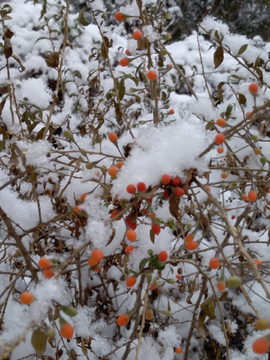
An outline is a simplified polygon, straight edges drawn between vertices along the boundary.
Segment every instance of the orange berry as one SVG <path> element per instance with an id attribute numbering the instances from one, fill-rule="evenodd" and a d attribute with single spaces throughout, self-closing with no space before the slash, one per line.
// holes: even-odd
<path id="1" fill-rule="evenodd" d="M 224 148 L 222 147 L 218 147 L 217 150 L 218 153 L 220 154 L 224 152 Z"/>
<path id="2" fill-rule="evenodd" d="M 125 248 L 125 253 L 128 255 L 130 255 L 135 248 L 133 245 L 130 245 Z"/>
<path id="3" fill-rule="evenodd" d="M 84 201 L 87 195 L 87 193 L 83 193 L 83 195 L 82 193 L 80 197 L 82 201 Z"/>
<path id="4" fill-rule="evenodd" d="M 165 175 L 162 175 L 161 182 L 165 185 L 169 184 L 171 180 L 171 176 L 167 174 L 163 174 Z"/>
<path id="5" fill-rule="evenodd" d="M 252 190 L 248 193 L 248 198 L 251 202 L 255 202 L 257 199 L 257 195 L 256 191 Z"/>
<path id="6" fill-rule="evenodd" d="M 98 262 L 100 262 L 104 257 L 104 255 L 102 251 L 98 249 L 96 249 L 92 251 L 91 257 Z"/>
<path id="7" fill-rule="evenodd" d="M 127 186 L 126 191 L 130 194 L 134 194 L 136 191 L 136 189 L 134 185 L 131 184 Z"/>
<path id="8" fill-rule="evenodd" d="M 226 126 L 226 120 L 222 118 L 220 118 L 216 120 L 216 124 L 219 126 L 224 127 Z"/>
<path id="9" fill-rule="evenodd" d="M 135 230 L 137 226 L 137 224 L 133 222 L 126 218 L 125 220 L 128 227 L 132 229 L 133 230 Z"/>
<path id="10" fill-rule="evenodd" d="M 255 83 L 251 83 L 249 86 L 249 91 L 252 95 L 257 93 L 259 88 L 258 89 L 258 85 Z"/>
<path id="11" fill-rule="evenodd" d="M 241 196 L 241 200 L 246 201 L 248 200 L 248 195 L 244 194 Z"/>
<path id="12" fill-rule="evenodd" d="M 133 287 L 136 283 L 136 278 L 135 276 L 131 276 L 126 279 L 126 283 L 127 287 Z"/>
<path id="13" fill-rule="evenodd" d="M 41 257 L 38 263 L 38 264 L 40 267 L 45 269 L 51 266 L 51 260 L 46 257 Z"/>
<path id="14" fill-rule="evenodd" d="M 118 171 L 118 168 L 116 166 L 112 165 L 113 166 L 110 166 L 108 170 L 108 174 L 112 177 L 116 176 Z"/>
<path id="15" fill-rule="evenodd" d="M 153 231 L 155 235 L 159 235 L 159 234 L 161 230 L 160 225 L 158 224 L 153 224 L 152 228 L 152 232 Z"/>
<path id="16" fill-rule="evenodd" d="M 177 186 L 179 186 L 181 182 L 180 178 L 176 176 L 177 177 L 175 177 L 170 181 L 172 181 L 172 185 Z"/>
<path id="17" fill-rule="evenodd" d="M 194 239 L 194 235 L 191 233 L 186 236 L 184 241 L 187 242 L 193 241 Z"/>
<path id="18" fill-rule="evenodd" d="M 109 140 L 112 142 L 116 142 L 118 137 L 116 133 L 112 132 L 110 132 L 108 136 Z"/>
<path id="19" fill-rule="evenodd" d="M 177 354 L 181 354 L 182 353 L 182 349 L 178 347 L 175 349 L 175 351 Z"/>
<path id="20" fill-rule="evenodd" d="M 228 177 L 228 173 L 223 172 L 222 174 L 221 172 L 221 177 L 222 179 L 226 179 Z"/>
<path id="21" fill-rule="evenodd" d="M 165 190 L 163 194 L 165 200 L 167 200 L 169 198 L 169 194 L 167 190 Z M 270 189 L 270 188 L 269 187 L 269 189 Z"/>
<path id="22" fill-rule="evenodd" d="M 118 169 L 122 169 L 121 168 L 124 164 L 124 162 L 122 161 L 120 161 L 116 163 L 115 165 Z"/>
<path id="23" fill-rule="evenodd" d="M 207 189 L 210 193 L 211 189 L 208 185 L 207 185 L 206 184 L 205 189 Z"/>
<path id="24" fill-rule="evenodd" d="M 98 261 L 97 261 L 91 257 L 88 259 L 88 265 L 91 267 L 95 266 L 96 264 L 97 266 Z"/>
<path id="25" fill-rule="evenodd" d="M 215 142 L 220 145 L 221 143 L 222 145 L 225 141 L 225 136 L 222 134 L 220 133 L 216 135 L 215 138 Z"/>
<path id="26" fill-rule="evenodd" d="M 253 150 L 255 154 L 259 155 L 260 153 L 261 155 L 261 149 L 257 147 L 256 146 Z"/>
<path id="27" fill-rule="evenodd" d="M 270 345 L 270 342 L 265 339 L 262 337 L 255 340 L 255 341 L 252 345 L 252 349 L 254 353 L 258 354 L 262 354 L 266 352 L 268 349 Z"/>
<path id="28" fill-rule="evenodd" d="M 185 192 L 182 188 L 179 187 L 175 188 L 175 189 L 174 193 L 175 191 L 175 195 L 180 196 L 184 195 L 185 193 Z"/>
<path id="29" fill-rule="evenodd" d="M 158 256 L 159 260 L 163 262 L 165 262 L 166 261 L 168 257 L 168 253 L 165 251 L 161 251 Z"/>
<path id="30" fill-rule="evenodd" d="M 121 315 L 117 318 L 117 325 L 119 326 L 123 326 L 127 325 L 130 320 L 130 316 L 127 316 L 129 315 L 125 313 Z"/>
<path id="31" fill-rule="evenodd" d="M 53 269 L 51 265 L 50 267 L 46 268 L 42 273 L 44 277 L 44 278 L 48 279 L 51 278 L 55 275 L 53 271 L 51 270 Z"/>
<path id="32" fill-rule="evenodd" d="M 253 119 L 254 117 L 254 115 L 251 115 L 250 117 L 251 112 L 247 112 L 246 115 L 246 117 L 250 118 L 248 119 Z"/>
<path id="33" fill-rule="evenodd" d="M 123 67 L 130 65 L 129 64 L 129 59 L 125 58 L 122 58 L 119 62 L 119 64 Z"/>
<path id="34" fill-rule="evenodd" d="M 153 292 L 157 287 L 157 285 L 153 285 L 153 283 L 150 283 L 150 288 Z"/>
<path id="35" fill-rule="evenodd" d="M 152 219 L 154 219 L 156 216 L 155 212 L 151 212 L 150 217 Z"/>
<path id="36" fill-rule="evenodd" d="M 194 250 L 199 246 L 198 242 L 194 241 L 189 241 L 191 242 L 187 242 L 185 243 L 187 250 L 191 250 L 190 251 Z"/>
<path id="37" fill-rule="evenodd" d="M 262 261 L 259 259 L 253 259 L 253 261 L 257 263 L 257 267 L 258 269 L 262 267 Z M 249 267 L 252 268 L 252 266 L 253 265 L 249 264 Z"/>
<path id="38" fill-rule="evenodd" d="M 136 240 L 137 236 L 136 232 L 134 230 L 130 229 L 126 231 L 126 235 L 128 239 L 128 240 L 132 242 Z"/>
<path id="39" fill-rule="evenodd" d="M 117 12 L 115 15 L 115 20 L 120 22 L 124 20 L 124 16 L 121 12 Z"/>
<path id="40" fill-rule="evenodd" d="M 134 40 L 140 40 L 141 39 L 143 35 L 141 31 L 139 30 L 137 30 L 133 32 L 132 36 Z"/>
<path id="41" fill-rule="evenodd" d="M 212 269 L 217 269 L 220 265 L 221 263 L 219 259 L 215 257 L 214 257 L 210 259 L 209 263 L 209 267 Z"/>
<path id="42" fill-rule="evenodd" d="M 111 214 L 111 218 L 113 218 L 119 214 L 119 210 L 115 209 L 114 209 Z M 121 217 L 120 217 L 115 220 L 117 221 L 121 220 Z"/>
<path id="43" fill-rule="evenodd" d="M 169 112 L 171 113 L 169 114 L 174 114 L 176 112 L 172 109 L 171 108 Z"/>
<path id="44" fill-rule="evenodd" d="M 178 273 L 176 276 L 177 279 L 180 279 L 181 277 Z"/>
<path id="45" fill-rule="evenodd" d="M 128 48 L 125 52 L 127 56 L 131 56 L 130 50 Z"/>
<path id="46" fill-rule="evenodd" d="M 146 186 L 145 183 L 141 182 L 140 181 L 137 185 L 137 190 L 141 192 L 145 191 L 146 190 Z"/>
<path id="47" fill-rule="evenodd" d="M 155 71 L 151 70 L 147 72 L 147 76 L 149 80 L 155 80 L 157 77 L 157 73 Z"/>
<path id="48" fill-rule="evenodd" d="M 217 283 L 217 288 L 219 291 L 223 291 L 226 287 L 226 285 L 224 281 L 221 281 Z"/>
<path id="49" fill-rule="evenodd" d="M 152 309 L 147 309 L 145 315 L 146 319 L 150 321 L 153 320 L 154 316 L 154 313 Z"/>
<path id="50" fill-rule="evenodd" d="M 67 322 L 61 327 L 60 332 L 61 336 L 65 338 L 70 340 L 73 337 L 74 331 L 73 327 L 68 323 Z"/>
<path id="51" fill-rule="evenodd" d="M 21 293 L 20 297 L 20 301 L 22 304 L 29 305 L 33 302 L 34 298 L 34 296 L 29 292 L 25 292 Z"/>
<path id="52" fill-rule="evenodd" d="M 73 209 L 75 213 L 80 214 L 82 211 L 82 206 L 78 205 L 75 205 Z"/>
<path id="53" fill-rule="evenodd" d="M 96 267 L 92 269 L 92 271 L 97 272 L 101 270 L 101 267 Z"/>

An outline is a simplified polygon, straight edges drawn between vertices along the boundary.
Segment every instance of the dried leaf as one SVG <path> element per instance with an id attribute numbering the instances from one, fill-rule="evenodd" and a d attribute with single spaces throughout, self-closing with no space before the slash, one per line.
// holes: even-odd
<path id="1" fill-rule="evenodd" d="M 179 207 L 180 199 L 180 197 L 173 194 L 173 195 L 170 196 L 169 201 L 169 210 L 172 216 L 180 223 L 181 223 L 181 211 Z"/>
<path id="2" fill-rule="evenodd" d="M 214 59 L 215 69 L 220 66 L 224 59 L 224 52 L 222 46 L 218 46 L 218 47 L 215 52 L 214 55 Z"/>

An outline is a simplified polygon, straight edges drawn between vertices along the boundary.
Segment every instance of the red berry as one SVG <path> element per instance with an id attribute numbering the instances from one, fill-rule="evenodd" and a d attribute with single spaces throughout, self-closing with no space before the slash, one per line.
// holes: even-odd
<path id="1" fill-rule="evenodd" d="M 187 250 L 191 250 L 190 251 L 194 250 L 199 246 L 198 242 L 194 241 L 190 241 L 185 243 Z"/>
<path id="2" fill-rule="evenodd" d="M 141 182 L 137 184 L 137 187 L 138 191 L 142 192 L 146 190 L 146 186 L 145 183 Z"/>
<path id="3" fill-rule="evenodd" d="M 133 32 L 132 36 L 134 40 L 140 40 L 141 39 L 143 35 L 141 31 L 139 30 L 137 30 Z"/>
<path id="4" fill-rule="evenodd" d="M 119 214 L 119 210 L 114 209 L 111 214 L 111 218 L 113 218 Z M 116 219 L 117 221 L 121 220 L 121 217 L 120 217 Z"/>
<path id="5" fill-rule="evenodd" d="M 165 190 L 163 194 L 165 200 L 167 200 L 169 198 L 169 194 L 167 190 Z"/>
<path id="6" fill-rule="evenodd" d="M 168 112 L 170 112 L 170 114 L 174 114 L 176 112 L 172 109 Z"/>
<path id="7" fill-rule="evenodd" d="M 121 12 L 117 12 L 115 15 L 115 20 L 120 22 L 124 20 L 124 16 Z"/>
<path id="8" fill-rule="evenodd" d="M 99 262 L 103 259 L 104 255 L 102 251 L 98 249 L 96 249 L 92 251 L 91 257 L 98 262 Z"/>
<path id="9" fill-rule="evenodd" d="M 166 261 L 168 257 L 168 253 L 165 251 L 161 251 L 158 256 L 159 260 L 163 262 L 165 262 Z"/>
<path id="10" fill-rule="evenodd" d="M 159 234 L 161 230 L 160 225 L 158 224 L 154 224 L 152 227 L 152 231 L 157 235 L 159 235 Z"/>
<path id="11" fill-rule="evenodd" d="M 61 327 L 60 332 L 61 336 L 70 340 L 73 337 L 74 331 L 73 327 L 68 323 L 67 322 Z"/>
<path id="12" fill-rule="evenodd" d="M 218 144 L 223 144 L 225 141 L 225 137 L 224 135 L 220 133 L 221 134 L 217 134 L 215 137 L 215 142 Z"/>
<path id="13" fill-rule="evenodd" d="M 219 259 L 215 257 L 213 258 L 211 258 L 209 262 L 209 267 L 212 269 L 217 269 L 220 265 L 221 263 Z"/>
<path id="14" fill-rule="evenodd" d="M 127 287 L 133 287 L 136 283 L 136 278 L 135 276 L 131 276 L 126 279 L 126 283 Z"/>
<path id="15" fill-rule="evenodd" d="M 172 185 L 177 186 L 179 186 L 181 182 L 180 178 L 176 176 L 176 178 L 175 176 L 172 180 Z"/>
<path id="16" fill-rule="evenodd" d="M 129 315 L 125 313 L 125 314 L 120 315 L 117 320 L 117 325 L 119 326 L 123 326 L 127 325 L 130 320 L 130 316 L 127 316 Z"/>
<path id="17" fill-rule="evenodd" d="M 218 147 L 217 150 L 218 153 L 220 154 L 224 152 L 224 148 L 222 147 Z"/>
<path id="18" fill-rule="evenodd" d="M 127 56 L 131 56 L 130 50 L 128 48 L 125 52 Z"/>
<path id="19" fill-rule="evenodd" d="M 137 224 L 133 222 L 126 218 L 125 220 L 128 227 L 132 229 L 133 230 L 135 230 L 137 226 Z"/>
<path id="20" fill-rule="evenodd" d="M 128 240 L 132 242 L 136 240 L 137 236 L 136 232 L 134 230 L 130 229 L 126 231 L 126 235 L 128 239 Z"/>
<path id="21" fill-rule="evenodd" d="M 226 120 L 222 118 L 220 118 L 216 120 L 216 124 L 221 127 L 225 127 L 226 125 Z"/>
<path id="22" fill-rule="evenodd" d="M 125 253 L 128 255 L 130 255 L 135 248 L 133 245 L 130 245 L 125 248 Z"/>
<path id="23" fill-rule="evenodd" d="M 147 76 L 149 80 L 155 80 L 157 77 L 157 73 L 155 71 L 151 70 L 149 72 L 148 70 Z"/>
<path id="24" fill-rule="evenodd" d="M 136 191 L 136 189 L 134 185 L 130 184 L 131 185 L 128 185 L 126 189 L 129 194 L 134 194 Z"/>
<path id="25" fill-rule="evenodd" d="M 254 353 L 258 354 L 262 354 L 266 352 L 268 349 L 270 345 L 270 342 L 265 339 L 262 337 L 255 340 L 255 341 L 252 345 L 252 349 Z"/>
<path id="26" fill-rule="evenodd" d="M 22 304 L 29 305 L 33 302 L 34 298 L 34 296 L 29 292 L 25 292 L 21 293 L 20 297 L 20 301 Z"/>
<path id="27" fill-rule="evenodd" d="M 51 260 L 46 257 L 41 257 L 38 263 L 38 264 L 41 268 L 45 269 L 51 266 Z"/>
<path id="28" fill-rule="evenodd" d="M 179 188 L 175 188 L 175 195 L 179 196 L 183 196 L 185 193 L 185 191 L 181 188 L 177 187 Z"/>
<path id="29" fill-rule="evenodd" d="M 162 175 L 161 182 L 165 185 L 169 184 L 171 180 L 171 176 L 167 174 L 163 174 L 165 175 Z"/>
<path id="30" fill-rule="evenodd" d="M 110 132 L 108 136 L 109 140 L 112 142 L 116 142 L 118 137 L 117 138 L 117 134 L 113 132 Z"/>
<path id="31" fill-rule="evenodd" d="M 258 92 L 258 88 L 259 89 L 257 84 L 255 83 L 251 83 L 249 86 L 249 90 L 252 95 Z"/>
<path id="32" fill-rule="evenodd" d="M 251 202 L 255 202 L 257 198 L 257 194 L 256 191 L 252 190 L 248 193 L 248 198 Z"/>
<path id="33" fill-rule="evenodd" d="M 119 62 L 119 64 L 123 67 L 128 66 L 129 62 L 129 59 L 126 58 L 122 58 Z"/>

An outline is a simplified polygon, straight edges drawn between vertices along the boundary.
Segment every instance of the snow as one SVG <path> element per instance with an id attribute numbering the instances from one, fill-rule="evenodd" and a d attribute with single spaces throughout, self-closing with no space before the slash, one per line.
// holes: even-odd
<path id="1" fill-rule="evenodd" d="M 140 15 L 137 0 L 119 7 L 119 11 L 131 17 L 127 22 L 149 39 L 152 63 L 148 62 L 145 50 L 138 50 L 138 44 L 126 31 L 123 23 L 107 25 L 104 3 L 99 0 L 90 3 L 99 27 L 93 22 L 85 28 L 78 23 L 78 13 L 68 15 L 69 39 L 63 58 L 59 88 L 64 87 L 64 98 L 53 106 L 58 70 L 47 66 L 42 54 L 53 51 L 61 51 L 64 37 L 61 6 L 65 15 L 65 0 L 48 2 L 46 16 L 40 19 L 42 4 L 19 0 L 11 0 L 11 19 L 4 22 L 15 33 L 11 40 L 14 53 L 26 69 L 20 73 L 17 59 L 9 58 L 9 74 L 4 56 L 0 57 L 0 80 L 3 85 L 10 84 L 12 100 L 7 92 L 1 95 L 1 137 L 0 206 L 8 217 L 2 216 L 0 230 L 0 305 L 2 317 L 0 351 L 13 347 L 12 360 L 24 357 L 34 358 L 31 342 L 32 331 L 37 328 L 56 330 L 56 339 L 48 343 L 44 356 L 56 357 L 54 345 L 63 347 L 62 359 L 69 359 L 71 348 L 81 357 L 86 350 L 90 359 L 121 359 L 130 340 L 130 349 L 127 359 L 135 360 L 138 345 L 138 359 L 174 360 L 182 358 L 187 348 L 187 340 L 194 312 L 198 318 L 201 308 L 195 305 L 200 296 L 203 276 L 207 276 L 207 287 L 200 303 L 213 295 L 216 320 L 205 319 L 205 329 L 209 338 L 221 347 L 226 345 L 217 300 L 234 337 L 240 332 L 243 339 L 243 351 L 230 347 L 229 360 L 258 358 L 252 350 L 252 343 L 259 337 L 267 335 L 269 330 L 255 331 L 253 321 L 257 316 L 269 319 L 269 300 L 245 258 L 241 259 L 239 249 L 218 210 L 195 181 L 211 186 L 211 193 L 225 209 L 232 226 L 236 226 L 246 250 L 250 255 L 263 261 L 260 273 L 268 288 L 270 255 L 269 246 L 269 163 L 263 164 L 253 150 L 254 146 L 260 147 L 263 155 L 268 156 L 270 149 L 268 137 L 270 81 L 268 68 L 270 45 L 257 36 L 250 39 L 230 32 L 227 25 L 210 16 L 205 16 L 197 31 L 183 40 L 164 45 L 191 85 L 196 97 L 191 94 L 185 81 L 174 66 L 167 72 L 172 63 L 168 54 L 163 57 L 164 65 L 158 64 L 158 42 L 165 34 L 158 30 L 158 18 L 150 24 L 143 24 L 133 18 Z M 218 155 L 213 141 L 217 132 L 228 132 L 244 120 L 246 112 L 260 109 L 258 120 L 227 137 L 223 154 Z M 214 292 L 209 282 L 215 287 L 220 278 L 232 276 L 232 270 L 243 278 L 246 295 L 238 289 L 227 289 L 229 294 Z M 172 203 L 175 188 L 161 184 L 162 174 L 179 177 L 186 190 L 177 207 L 179 215 L 177 220 Z M 188 359 L 202 360 L 204 344 L 197 331 L 197 320 L 190 341 Z M 141 313 L 146 300 L 154 312 L 154 320 L 148 321 L 140 340 L 132 335 L 135 323 L 139 317 L 138 332 L 141 325 Z M 153 84 L 144 76 L 150 68 L 159 74 L 156 86 L 160 88 L 158 104 L 159 124 L 153 122 L 156 103 L 153 96 Z M 58 312 L 74 327 L 75 335 L 70 341 L 60 340 Z M 45 280 L 37 261 L 45 255 L 53 262 L 55 277 Z M 99 273 L 89 267 L 87 261 L 95 248 L 101 249 L 104 255 Z M 161 251 L 166 251 L 170 259 L 161 270 L 148 262 L 140 269 L 142 259 L 156 259 Z M 127 216 L 136 221 L 137 240 L 131 243 L 126 237 Z M 189 231 L 195 231 L 194 240 L 199 242 L 198 250 L 191 252 L 186 251 L 184 237 Z M 213 57 L 219 42 L 225 47 L 223 63 L 215 69 Z M 146 193 L 131 195 L 125 190 L 130 183 L 136 187 L 139 182 L 145 182 L 147 189 Z M 239 197 L 254 188 L 259 190 L 256 203 L 244 202 Z M 36 300 L 28 306 L 19 303 L 19 294 L 30 290 Z M 115 178 L 110 178 L 106 170 L 120 160 L 125 162 Z M 131 318 L 127 326 L 117 327 L 116 320 L 119 315 L 130 312 Z M 124 80 L 125 92 L 121 101 L 121 112 L 115 86 Z M 215 255 L 221 259 L 221 267 L 215 270 L 208 269 L 209 260 Z M 79 313 L 71 318 L 61 310 L 61 306 L 75 306 Z M 248 91 L 249 82 L 258 82 L 259 92 L 255 99 Z M 131 53 L 129 66 L 123 67 L 118 64 L 128 48 Z M 112 221 L 111 212 L 115 209 L 126 211 L 119 221 Z M 127 289 L 125 279 L 133 274 L 138 278 L 133 288 Z M 109 40 L 108 57 L 100 50 L 104 35 Z M 149 231 L 155 222 L 161 226 L 160 234 L 154 237 Z M 221 116 L 226 117 L 227 127 L 222 129 L 214 123 Z M 249 204 L 251 213 L 237 224 L 237 219 Z M 213 98 L 222 82 L 223 103 Z M 37 272 L 37 283 L 27 265 L 29 258 Z M 113 131 L 119 136 L 116 145 L 109 141 L 108 134 Z M 131 244 L 136 247 L 130 255 L 125 255 L 124 248 Z M 65 129 L 72 132 L 74 140 L 70 141 L 64 135 Z M 256 72 L 252 66 L 259 57 L 262 63 Z M 80 205 L 85 215 L 74 212 L 74 205 Z M 245 104 L 238 103 L 239 94 L 243 94 L 247 100 Z M 143 1 L 143 7 L 155 6 L 156 2 Z M 170 191 L 170 201 L 164 200 L 164 190 Z M 227 180 L 221 180 L 220 175 L 224 171 L 228 172 Z M 182 347 L 183 353 L 176 356 L 175 347 Z M 158 285 L 156 292 L 151 290 L 150 281 Z M 244 45 L 248 45 L 246 50 L 238 56 L 239 50 Z M 140 289 L 140 282 L 144 274 L 147 278 Z M 263 72 L 263 81 L 259 82 L 259 69 Z M 79 198 L 83 192 L 87 194 L 84 202 Z M 89 170 L 89 162 L 99 162 Z M 46 137 L 38 132 L 47 129 Z M 205 37 L 205 29 L 210 35 L 209 41 Z M 155 211 L 155 220 L 148 216 Z M 225 115 L 231 105 L 231 115 Z M 11 227 L 18 237 L 12 237 Z M 175 277 L 182 268 L 180 279 Z M 256 142 L 252 135 L 260 137 Z"/>

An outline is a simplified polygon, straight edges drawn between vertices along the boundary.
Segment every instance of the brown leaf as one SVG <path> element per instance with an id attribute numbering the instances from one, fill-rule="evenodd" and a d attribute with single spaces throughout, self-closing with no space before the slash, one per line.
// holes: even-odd
<path id="1" fill-rule="evenodd" d="M 180 197 L 173 194 L 172 194 L 169 199 L 169 210 L 172 216 L 180 223 L 181 223 L 181 212 L 179 206 L 180 201 Z"/>
<path id="2" fill-rule="evenodd" d="M 224 52 L 222 46 L 218 46 L 218 47 L 215 52 L 214 55 L 214 59 L 215 69 L 220 66 L 224 59 Z"/>

